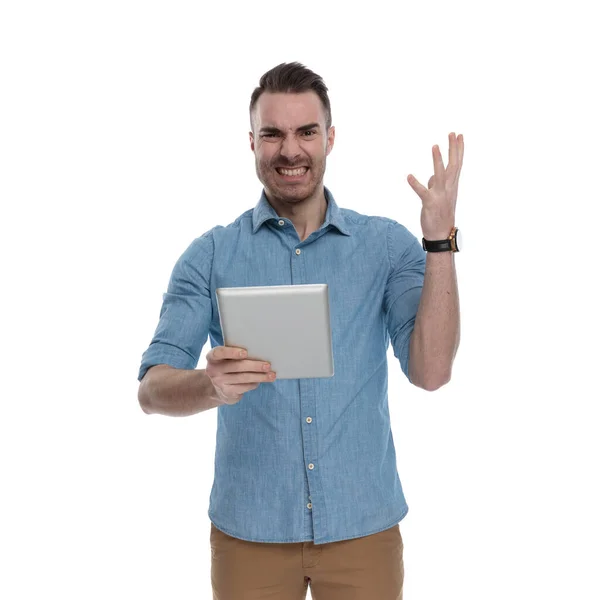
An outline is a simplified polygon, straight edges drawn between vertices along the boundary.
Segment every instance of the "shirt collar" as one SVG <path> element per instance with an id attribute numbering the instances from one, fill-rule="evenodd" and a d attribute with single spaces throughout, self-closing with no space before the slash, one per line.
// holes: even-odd
<path id="1" fill-rule="evenodd" d="M 350 235 L 345 219 L 339 207 L 335 201 L 333 195 L 325 185 L 324 187 L 325 198 L 327 202 L 327 209 L 324 222 L 320 228 L 325 228 L 330 224 L 337 228 L 344 235 Z M 253 233 L 256 233 L 263 223 L 270 219 L 279 219 L 279 216 L 269 202 L 263 188 L 260 199 L 254 209 L 252 217 Z"/>

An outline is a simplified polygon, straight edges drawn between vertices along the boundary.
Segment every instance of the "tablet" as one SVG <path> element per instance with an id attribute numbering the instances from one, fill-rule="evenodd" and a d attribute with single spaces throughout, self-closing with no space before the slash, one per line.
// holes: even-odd
<path id="1" fill-rule="evenodd" d="M 328 284 L 304 284 L 250 287 L 232 287 L 215 289 L 224 345 L 246 348 L 249 359 L 269 361 L 277 379 L 312 378 L 333 377 L 334 370 L 328 289 Z"/>

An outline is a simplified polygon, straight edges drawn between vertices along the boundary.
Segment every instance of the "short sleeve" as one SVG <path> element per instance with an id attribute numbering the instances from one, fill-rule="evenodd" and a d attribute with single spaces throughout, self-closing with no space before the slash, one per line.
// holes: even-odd
<path id="1" fill-rule="evenodd" d="M 212 316 L 212 306 L 210 284 L 214 244 L 211 230 L 192 242 L 180 257 L 173 268 L 160 312 L 159 321 L 150 345 L 143 354 L 137 380 L 141 381 L 149 367 L 159 364 L 167 364 L 173 367 L 183 369 L 192 369 L 196 368 L 202 349 L 207 340 Z"/>
<path id="2" fill-rule="evenodd" d="M 413 331 L 421 295 L 425 273 L 426 254 L 416 237 L 405 227 L 395 221 L 391 221 L 388 228 L 388 250 L 390 261 L 390 273 L 387 280 L 384 295 L 384 308 L 387 326 L 395 356 L 399 361 L 403 372 L 410 381 L 409 372 L 409 348 L 410 338 Z"/>

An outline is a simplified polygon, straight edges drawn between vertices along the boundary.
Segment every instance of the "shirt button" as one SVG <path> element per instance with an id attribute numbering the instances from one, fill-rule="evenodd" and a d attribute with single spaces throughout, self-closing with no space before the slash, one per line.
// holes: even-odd
<path id="1" fill-rule="evenodd" d="M 279 220 L 278 223 L 281 227 L 282 226 L 285 224 L 285 221 L 281 220 Z"/>
<path id="2" fill-rule="evenodd" d="M 308 509 L 312 509 L 312 503 L 308 503 L 307 506 Z"/>
<path id="3" fill-rule="evenodd" d="M 311 462 L 308 466 L 309 469 L 312 470 L 314 469 L 314 464 L 312 463 Z"/>
<path id="4" fill-rule="evenodd" d="M 307 417 L 306 420 L 307 423 L 311 423 L 312 422 L 312 418 L 311 417 Z"/>
<path id="5" fill-rule="evenodd" d="M 301 251 L 300 249 L 296 249 L 296 255 L 300 255 Z"/>

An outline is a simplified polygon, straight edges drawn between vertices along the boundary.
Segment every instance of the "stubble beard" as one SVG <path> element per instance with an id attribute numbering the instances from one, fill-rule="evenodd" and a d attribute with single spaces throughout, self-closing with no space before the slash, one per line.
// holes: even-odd
<path id="1" fill-rule="evenodd" d="M 309 179 L 306 184 L 287 184 L 281 180 L 277 182 L 278 176 L 274 168 L 271 164 L 263 165 L 256 165 L 257 175 L 269 195 L 276 198 L 277 200 L 296 204 L 306 200 L 312 196 L 317 188 L 322 182 L 325 169 L 325 158 L 322 167 L 316 173 L 314 163 L 309 165 Z"/>

